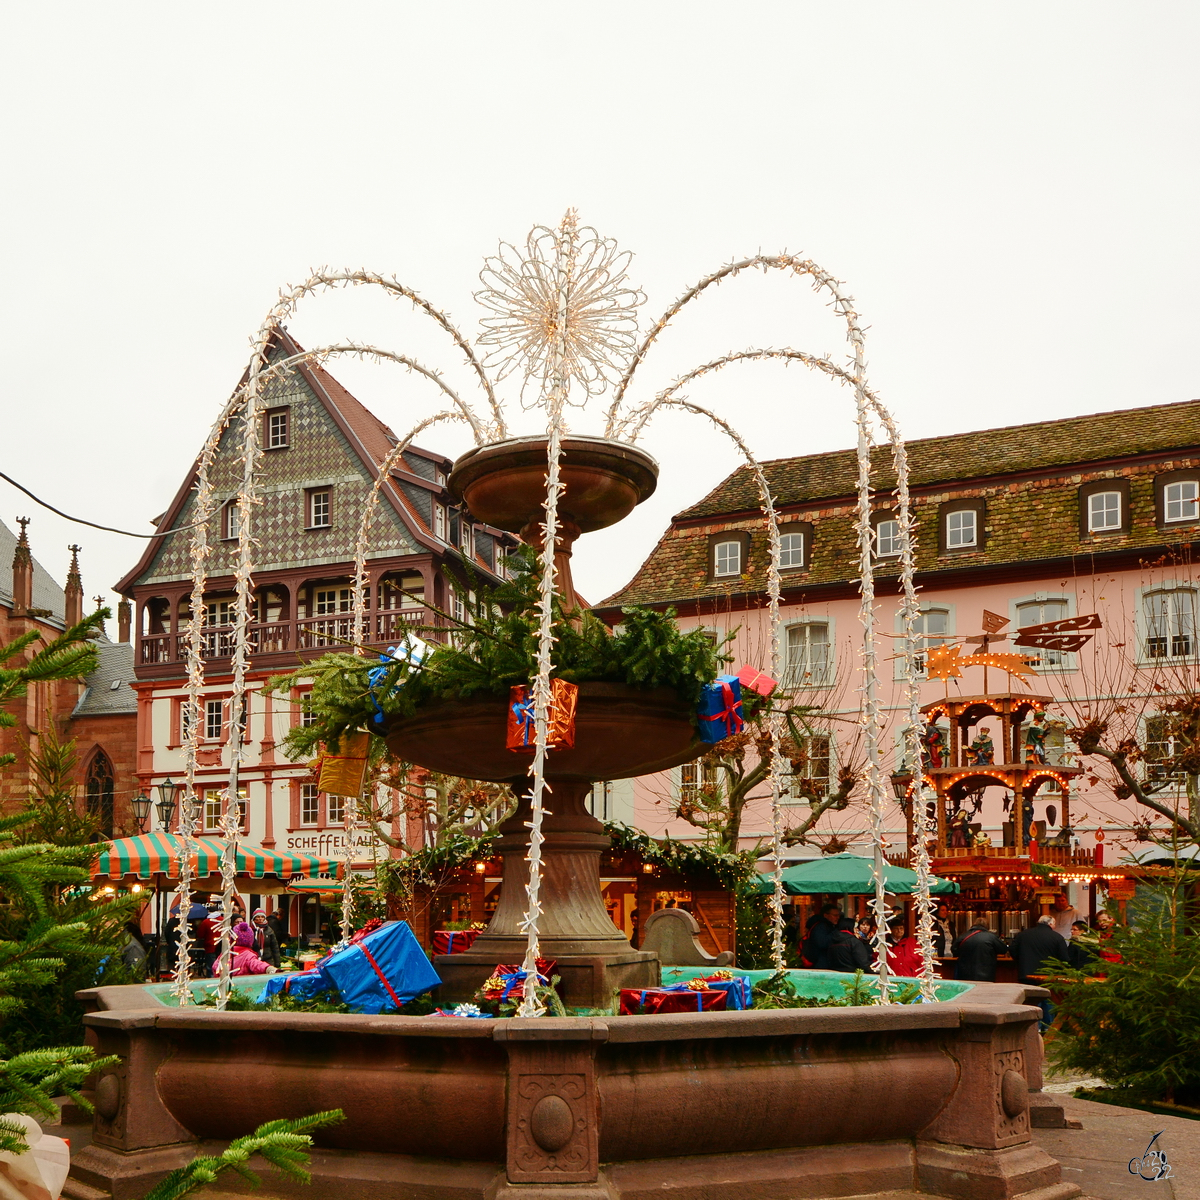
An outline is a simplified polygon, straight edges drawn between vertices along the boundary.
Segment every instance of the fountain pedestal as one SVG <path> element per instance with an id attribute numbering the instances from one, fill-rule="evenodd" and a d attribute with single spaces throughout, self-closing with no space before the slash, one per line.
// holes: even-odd
<path id="1" fill-rule="evenodd" d="M 556 960 L 555 973 L 562 979 L 558 990 L 566 1004 L 576 1007 L 611 1007 L 613 992 L 623 987 L 653 987 L 659 983 L 659 962 L 654 954 L 636 951 L 611 920 L 602 899 L 599 869 L 600 855 L 611 844 L 600 822 L 585 810 L 589 783 L 559 780 L 546 797 L 541 891 L 544 911 L 539 921 L 539 942 L 543 958 Z M 487 930 L 479 936 L 467 953 L 436 956 L 433 962 L 444 983 L 438 995 L 447 1003 L 468 1000 L 499 963 L 519 965 L 524 960 L 527 938 L 521 927 L 526 902 L 529 798 L 526 792 L 513 816 L 503 823 L 497 849 L 503 860 L 503 885 L 498 907 Z"/>

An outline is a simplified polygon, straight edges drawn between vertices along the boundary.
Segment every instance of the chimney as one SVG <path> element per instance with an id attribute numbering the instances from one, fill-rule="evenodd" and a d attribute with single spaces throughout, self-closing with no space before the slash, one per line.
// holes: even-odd
<path id="1" fill-rule="evenodd" d="M 33 590 L 33 562 L 27 536 L 27 528 L 30 518 L 17 518 L 21 529 L 12 564 L 12 593 L 13 597 L 12 616 L 24 616 L 32 606 Z"/>
<path id="2" fill-rule="evenodd" d="M 130 643 L 132 607 L 128 599 L 122 598 L 118 606 L 118 643 Z"/>
<path id="3" fill-rule="evenodd" d="M 83 620 L 83 592 L 78 560 L 78 553 L 82 547 L 73 544 L 67 547 L 73 554 L 64 590 L 65 598 L 65 621 L 69 629 Z"/>

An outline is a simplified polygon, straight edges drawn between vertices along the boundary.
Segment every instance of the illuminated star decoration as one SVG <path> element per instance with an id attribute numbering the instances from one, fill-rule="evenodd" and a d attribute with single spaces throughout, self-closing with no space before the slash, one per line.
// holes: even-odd
<path id="1" fill-rule="evenodd" d="M 619 379 L 636 346 L 638 306 L 645 300 L 642 292 L 628 285 L 626 271 L 632 256 L 591 227 L 577 228 L 574 210 L 569 210 L 560 229 L 537 226 L 530 232 L 523 252 L 503 242 L 497 256 L 487 259 L 479 277 L 484 286 L 475 299 L 492 314 L 480 320 L 485 331 L 477 338 L 478 345 L 491 348 L 483 364 L 493 369 L 497 382 L 518 371 L 523 375 L 522 392 L 530 381 L 545 382 L 553 369 L 580 386 L 585 396 L 598 394 Z"/>

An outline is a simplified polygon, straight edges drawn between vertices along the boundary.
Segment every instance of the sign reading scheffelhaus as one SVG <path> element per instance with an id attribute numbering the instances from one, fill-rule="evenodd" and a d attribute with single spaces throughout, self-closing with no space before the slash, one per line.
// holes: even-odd
<path id="1" fill-rule="evenodd" d="M 327 858 L 342 859 L 346 850 L 346 833 L 342 830 L 314 831 L 298 831 L 287 834 L 284 840 L 284 850 L 291 852 L 313 853 Z M 359 830 L 354 833 L 353 849 L 356 855 L 366 858 L 371 858 L 373 847 L 380 845 L 379 840 L 373 832 Z"/>

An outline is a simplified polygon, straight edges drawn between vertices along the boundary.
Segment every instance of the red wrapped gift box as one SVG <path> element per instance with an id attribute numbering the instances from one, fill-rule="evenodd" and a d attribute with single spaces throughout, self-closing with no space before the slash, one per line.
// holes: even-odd
<path id="1" fill-rule="evenodd" d="M 777 685 L 777 681 L 756 668 L 747 665 L 741 667 L 737 675 L 744 688 L 748 688 L 763 696 L 770 696 Z"/>
<path id="2" fill-rule="evenodd" d="M 462 953 L 468 950 L 479 935 L 479 930 L 440 930 L 433 933 L 432 944 L 433 954 L 444 955 Z"/>
<path id="3" fill-rule="evenodd" d="M 551 701 L 548 713 L 547 747 L 573 749 L 575 738 L 575 720 L 578 695 L 578 686 L 559 678 L 552 678 L 551 683 Z M 509 704 L 507 718 L 506 749 L 518 752 L 533 752 L 535 748 L 535 720 L 531 689 L 523 684 L 510 687 Z"/>
<path id="4" fill-rule="evenodd" d="M 523 969 L 522 964 L 509 965 L 499 964 L 494 970 L 491 978 L 501 980 L 501 986 L 481 989 L 486 1000 L 517 998 L 523 996 L 523 979 L 517 978 Z M 558 960 L 547 960 L 539 957 L 536 961 L 538 975 L 544 984 L 549 984 Z"/>
<path id="5" fill-rule="evenodd" d="M 682 984 L 668 988 L 620 989 L 620 1015 L 628 1015 L 709 1011 L 722 1011 L 726 1009 L 728 996 L 725 991 L 710 989 L 697 990 Z"/>

